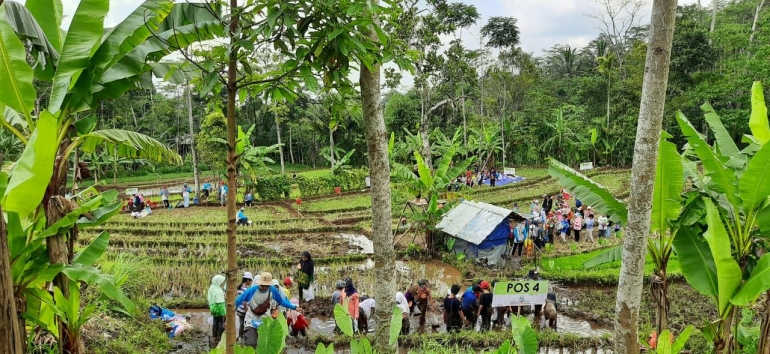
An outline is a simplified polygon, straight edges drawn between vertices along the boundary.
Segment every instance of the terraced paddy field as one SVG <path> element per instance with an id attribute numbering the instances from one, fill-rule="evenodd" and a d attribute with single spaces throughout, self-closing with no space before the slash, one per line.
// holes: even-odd
<path id="1" fill-rule="evenodd" d="M 310 338 L 302 341 L 290 340 L 290 352 L 313 352 L 317 341 L 345 346 L 345 339 L 334 335 L 331 305 L 328 300 L 337 279 L 352 277 L 360 293 L 372 294 L 377 280 L 372 259 L 370 194 L 363 192 L 308 198 L 299 207 L 291 200 L 254 205 L 244 211 L 253 224 L 237 228 L 239 272 L 270 272 L 278 279 L 296 275 L 296 264 L 302 251 L 310 251 L 316 264 L 315 286 L 317 299 L 303 305 L 311 320 Z M 178 353 L 206 353 L 205 339 L 208 334 L 206 293 L 212 276 L 224 272 L 226 264 L 226 210 L 218 206 L 171 209 L 157 209 L 147 218 L 135 219 L 128 214 L 118 214 L 100 228 L 81 233 L 77 244 L 86 245 L 102 231 L 110 234 L 109 246 L 100 266 L 106 271 L 128 280 L 122 285 L 129 296 L 140 304 L 157 304 L 188 315 L 196 330 L 190 331 L 160 350 Z M 546 328 L 537 333 L 545 354 L 561 349 L 574 353 L 610 347 L 609 337 L 610 323 L 619 264 L 610 264 L 588 271 L 582 268 L 581 263 L 602 249 L 620 244 L 620 239 L 614 238 L 594 243 L 558 243 L 534 257 L 515 258 L 492 270 L 448 254 L 433 259 L 420 251 L 424 246 L 423 231 L 411 230 L 405 234 L 409 222 L 398 223 L 403 216 L 409 219 L 410 210 L 403 204 L 414 197 L 394 188 L 392 227 L 397 236 L 397 287 L 402 291 L 422 277 L 431 280 L 437 304 L 452 284 L 466 285 L 481 279 L 518 279 L 531 268 L 539 267 L 544 277 L 551 280 L 560 299 L 561 324 L 557 332 Z M 519 183 L 493 188 L 485 186 L 444 195 L 447 200 L 463 199 L 481 201 L 509 208 L 516 202 L 522 211 L 528 211 L 530 202 L 546 194 L 557 194 L 561 189 L 543 168 L 521 168 L 516 171 L 527 178 Z M 468 329 L 459 335 L 448 335 L 440 325 L 404 336 L 401 340 L 407 351 L 421 352 L 425 343 L 440 343 L 476 351 L 494 347 L 510 337 L 509 331 L 498 330 L 483 334 Z M 596 170 L 587 174 L 621 198 L 628 195 L 630 170 Z M 682 311 L 674 326 L 685 323 L 699 323 L 710 314 L 703 311 Z M 676 284 L 676 293 L 687 299 L 699 298 L 685 283 Z M 111 341 L 95 341 L 107 352 L 123 352 Z M 654 314 L 654 306 L 643 310 L 648 319 Z M 672 261 L 672 278 L 677 279 L 676 261 Z M 685 303 L 676 300 L 672 309 Z M 695 347 L 704 341 L 693 340 Z"/>

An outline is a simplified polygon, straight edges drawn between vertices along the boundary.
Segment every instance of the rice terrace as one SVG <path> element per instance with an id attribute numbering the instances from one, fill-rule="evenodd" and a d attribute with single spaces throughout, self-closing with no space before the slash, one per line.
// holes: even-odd
<path id="1" fill-rule="evenodd" d="M 447 0 L 0 0 L 0 192 L 0 353 L 369 354 L 379 353 L 612 354 L 660 353 L 770 354 L 770 127 L 766 102 L 770 46 L 770 5 L 765 1 L 623 0 L 461 1 Z"/>

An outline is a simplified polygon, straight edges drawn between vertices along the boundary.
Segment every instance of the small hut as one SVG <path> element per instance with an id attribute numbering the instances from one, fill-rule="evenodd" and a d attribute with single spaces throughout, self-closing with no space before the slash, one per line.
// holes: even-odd
<path id="1" fill-rule="evenodd" d="M 486 263 L 490 265 L 502 263 L 502 259 L 510 233 L 510 217 L 516 217 L 511 210 L 485 203 L 463 200 L 451 210 L 445 214 L 442 220 L 435 227 L 447 234 L 454 239 L 453 252 L 457 254 L 465 253 L 467 257 L 478 260 L 486 258 Z"/>

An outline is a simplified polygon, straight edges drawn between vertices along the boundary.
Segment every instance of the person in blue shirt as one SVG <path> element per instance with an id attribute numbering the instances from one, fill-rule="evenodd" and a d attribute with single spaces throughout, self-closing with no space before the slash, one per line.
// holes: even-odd
<path id="1" fill-rule="evenodd" d="M 210 192 L 212 188 L 211 184 L 208 179 L 202 186 L 202 191 L 204 199 L 207 199 L 209 196 Z"/>
<path id="2" fill-rule="evenodd" d="M 471 327 L 471 328 L 475 327 L 477 320 L 477 316 L 479 308 L 479 296 L 481 292 L 481 287 L 477 283 L 466 290 L 462 297 L 462 304 L 463 312 Z"/>
<path id="3" fill-rule="evenodd" d="M 257 343 L 257 330 L 262 323 L 262 319 L 268 316 L 276 318 L 278 314 L 278 307 L 281 306 L 287 309 L 298 311 L 301 315 L 304 311 L 283 296 L 282 291 L 272 285 L 272 274 L 263 272 L 257 284 L 250 287 L 237 298 L 235 303 L 236 307 L 242 305 L 246 306 L 247 310 L 244 320 L 244 324 L 245 330 L 243 336 L 243 341 L 245 345 L 256 349 Z"/>
<path id="4" fill-rule="evenodd" d="M 246 192 L 244 196 L 244 202 L 247 207 L 251 207 L 252 201 L 253 201 L 253 197 L 251 193 L 250 192 Z"/>
<path id="5" fill-rule="evenodd" d="M 223 208 L 226 204 L 227 198 L 228 188 L 227 183 L 226 185 L 224 181 L 222 181 L 220 187 L 220 203 Z"/>
<path id="6" fill-rule="evenodd" d="M 237 224 L 240 225 L 248 225 L 249 221 L 246 215 L 245 214 L 245 208 L 243 207 L 242 206 L 237 214 Z"/>

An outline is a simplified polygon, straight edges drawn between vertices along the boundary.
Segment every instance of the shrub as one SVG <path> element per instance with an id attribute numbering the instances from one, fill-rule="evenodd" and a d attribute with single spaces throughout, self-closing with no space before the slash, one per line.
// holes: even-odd
<path id="1" fill-rule="evenodd" d="M 254 187 L 257 194 L 261 201 L 273 201 L 285 199 L 289 197 L 291 190 L 291 181 L 287 175 L 281 174 L 282 175 L 266 176 L 261 176 L 256 178 Z"/>
<path id="2" fill-rule="evenodd" d="M 365 168 L 351 169 L 341 170 L 336 174 L 329 173 L 328 175 L 316 177 L 308 177 L 300 175 L 295 180 L 302 196 L 306 198 L 319 195 L 334 194 L 334 187 L 340 187 L 341 191 L 350 191 L 361 190 L 365 188 L 365 180 L 368 175 L 368 170 Z"/>

